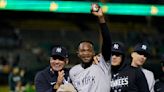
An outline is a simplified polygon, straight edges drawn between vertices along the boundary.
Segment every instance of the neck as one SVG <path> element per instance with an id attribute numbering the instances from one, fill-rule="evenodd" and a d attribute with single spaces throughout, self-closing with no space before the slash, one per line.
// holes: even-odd
<path id="1" fill-rule="evenodd" d="M 131 66 L 136 67 L 140 67 L 138 65 L 133 62 L 135 61 L 132 61 Z"/>
<path id="2" fill-rule="evenodd" d="M 50 71 L 52 74 L 56 74 L 57 73 L 58 75 L 58 71 L 53 70 L 53 69 L 50 65 Z"/>
<path id="3" fill-rule="evenodd" d="M 138 68 L 142 68 L 142 66 L 136 65 L 132 65 L 131 63 L 131 66 Z"/>
<path id="4" fill-rule="evenodd" d="M 82 62 L 82 64 L 81 64 L 84 69 L 85 69 L 91 66 L 92 65 L 92 61 L 91 61 L 87 63 Z"/>
<path id="5" fill-rule="evenodd" d="M 111 68 L 112 72 L 118 72 L 119 68 L 120 70 L 121 65 L 113 66 L 112 64 Z"/>
<path id="6" fill-rule="evenodd" d="M 50 68 L 50 73 L 53 77 L 53 75 L 58 75 L 58 72 L 53 70 L 54 69 Z"/>

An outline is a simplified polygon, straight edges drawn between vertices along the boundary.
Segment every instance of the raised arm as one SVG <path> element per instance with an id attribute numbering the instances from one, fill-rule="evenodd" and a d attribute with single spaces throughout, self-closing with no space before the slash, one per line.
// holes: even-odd
<path id="1" fill-rule="evenodd" d="M 104 17 L 103 12 L 101 8 L 101 7 L 96 4 L 92 4 L 92 14 L 93 14 L 98 17 L 98 18 L 100 25 L 102 38 L 103 42 L 102 40 L 102 49 L 101 47 L 103 58 L 104 56 L 105 61 L 109 61 L 111 56 L 111 38 L 109 30 Z"/>

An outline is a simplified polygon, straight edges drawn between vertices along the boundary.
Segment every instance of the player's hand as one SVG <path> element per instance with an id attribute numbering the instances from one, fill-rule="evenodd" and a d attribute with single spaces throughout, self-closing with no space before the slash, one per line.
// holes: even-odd
<path id="1" fill-rule="evenodd" d="M 103 16 L 103 12 L 101 8 L 98 4 L 94 3 L 91 5 L 91 13 L 96 16 L 98 17 L 102 17 Z"/>
<path id="2" fill-rule="evenodd" d="M 67 84 L 62 84 L 58 89 L 56 92 L 77 92 L 73 85 L 69 83 L 65 83 Z"/>
<path id="3" fill-rule="evenodd" d="M 92 58 L 94 59 L 93 64 L 98 64 L 100 60 L 100 54 L 97 55 Z"/>
<path id="4" fill-rule="evenodd" d="M 64 79 L 64 74 L 65 76 L 64 70 L 60 71 L 58 71 L 58 76 L 56 84 L 57 84 L 61 85 Z"/>

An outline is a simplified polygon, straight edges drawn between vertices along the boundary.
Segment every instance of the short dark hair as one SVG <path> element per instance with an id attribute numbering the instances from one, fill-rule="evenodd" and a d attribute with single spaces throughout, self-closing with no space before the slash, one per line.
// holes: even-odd
<path id="1" fill-rule="evenodd" d="M 79 42 L 77 46 L 77 49 L 79 49 L 79 45 L 82 43 L 86 43 L 84 42 L 91 44 L 94 50 L 94 43 L 91 41 L 87 40 L 83 40 Z"/>

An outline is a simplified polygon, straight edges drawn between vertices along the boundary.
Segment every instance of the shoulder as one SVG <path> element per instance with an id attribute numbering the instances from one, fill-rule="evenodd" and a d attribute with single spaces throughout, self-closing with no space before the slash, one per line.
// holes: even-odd
<path id="1" fill-rule="evenodd" d="M 74 66 L 69 70 L 71 71 L 76 70 L 80 68 L 82 68 L 80 64 Z"/>
<path id="2" fill-rule="evenodd" d="M 39 71 L 35 76 L 35 79 L 33 80 L 37 81 L 38 80 L 42 80 L 43 76 L 43 72 L 42 74 L 43 71 Z"/>
<path id="3" fill-rule="evenodd" d="M 40 70 L 42 71 L 37 72 L 35 76 L 35 78 L 37 78 L 43 75 L 44 71 L 45 70 Z"/>
<path id="4" fill-rule="evenodd" d="M 152 71 L 142 68 L 143 73 L 144 73 L 147 78 L 152 79 L 152 81 L 155 81 L 154 75 Z"/>
<path id="5" fill-rule="evenodd" d="M 127 67 L 132 70 L 138 72 L 142 72 L 141 68 L 130 66 L 132 65 L 128 65 Z"/>
<path id="6" fill-rule="evenodd" d="M 146 73 L 150 75 L 154 75 L 152 71 L 142 68 L 142 70 L 145 74 Z"/>
<path id="7" fill-rule="evenodd" d="M 69 70 L 71 71 L 75 70 L 82 67 L 81 66 L 80 64 L 79 64 L 74 66 Z"/>
<path id="8" fill-rule="evenodd" d="M 44 74 L 48 72 L 48 67 L 38 72 L 37 73 L 35 76 L 35 80 L 38 79 L 43 78 Z"/>
<path id="9" fill-rule="evenodd" d="M 112 60 L 105 61 L 104 57 L 101 53 L 100 55 L 100 59 L 99 64 L 102 64 L 100 63 L 105 64 L 110 64 L 110 61 Z"/>
<path id="10" fill-rule="evenodd" d="M 64 68 L 65 73 L 66 72 L 69 72 L 71 68 Z"/>
<path id="11" fill-rule="evenodd" d="M 80 64 L 74 66 L 70 69 L 69 73 L 70 77 L 75 74 L 79 72 L 82 68 Z"/>
<path id="12" fill-rule="evenodd" d="M 141 68 L 130 66 L 131 71 L 133 71 L 134 72 L 136 76 L 141 76 L 139 77 L 144 76 L 144 74 L 142 70 L 141 69 Z"/>

